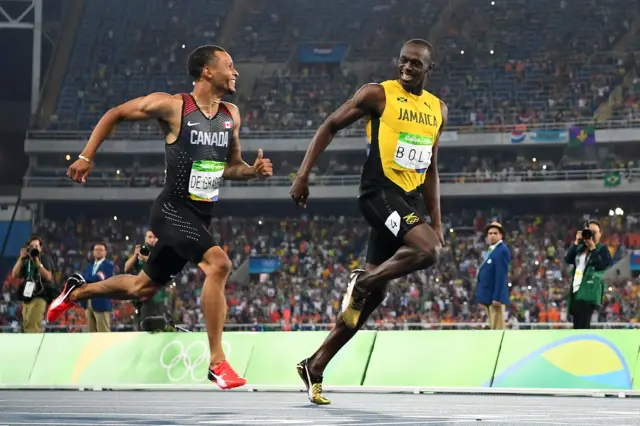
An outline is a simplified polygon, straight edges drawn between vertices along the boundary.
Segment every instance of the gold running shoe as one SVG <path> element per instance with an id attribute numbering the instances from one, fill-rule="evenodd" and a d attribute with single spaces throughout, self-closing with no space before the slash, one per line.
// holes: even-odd
<path id="1" fill-rule="evenodd" d="M 309 400 L 313 403 L 319 405 L 328 405 L 332 402 L 322 394 L 322 386 L 323 376 L 315 376 L 311 374 L 308 365 L 309 359 L 305 359 L 296 365 L 299 376 L 305 384 Z"/>
<path id="2" fill-rule="evenodd" d="M 350 280 L 341 306 L 342 318 L 346 326 L 353 329 L 357 326 L 360 316 L 365 304 L 367 295 L 362 291 L 356 287 L 356 282 L 359 276 L 365 272 L 363 269 L 355 269 L 350 275 Z"/>

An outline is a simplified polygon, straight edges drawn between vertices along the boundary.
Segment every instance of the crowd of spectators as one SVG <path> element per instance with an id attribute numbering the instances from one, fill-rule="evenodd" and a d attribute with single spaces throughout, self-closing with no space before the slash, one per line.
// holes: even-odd
<path id="1" fill-rule="evenodd" d="M 437 323 L 477 323 L 485 321 L 485 313 L 475 302 L 475 276 L 487 246 L 482 234 L 485 224 L 496 219 L 501 220 L 506 228 L 505 240 L 512 252 L 510 276 L 511 304 L 508 308 L 512 325 L 521 322 L 562 322 L 566 320 L 567 267 L 563 262 L 565 247 L 573 241 L 582 218 L 566 216 L 531 216 L 511 217 L 503 211 L 476 212 L 464 211 L 445 219 L 446 247 L 438 265 L 428 270 L 415 273 L 392 283 L 387 299 L 371 319 L 367 327 L 393 328 L 415 323 L 427 328 Z M 231 259 L 235 270 L 250 256 L 277 256 L 281 263 L 278 272 L 265 277 L 253 277 L 249 284 L 230 280 L 227 286 L 228 328 L 242 323 L 259 330 L 276 323 L 288 330 L 335 322 L 350 270 L 362 265 L 367 236 L 367 227 L 361 219 L 340 217 L 250 218 L 233 217 L 214 220 L 211 226 L 215 236 Z M 103 240 L 107 242 L 109 253 L 119 271 L 134 245 L 142 240 L 145 220 L 133 221 L 111 218 L 86 220 L 42 221 L 36 231 L 44 240 L 47 252 L 53 256 L 56 266 L 55 280 L 59 283 L 71 273 L 82 269 L 89 260 L 92 242 Z M 196 265 L 188 265 L 166 292 L 163 304 L 175 323 L 193 327 L 203 322 L 198 296 L 204 277 Z M 639 316 L 638 279 L 612 280 L 600 317 L 600 321 L 635 322 Z M 631 249 L 638 249 L 640 216 L 628 215 L 600 218 L 604 228 L 604 242 L 608 245 L 615 261 L 619 260 Z M 19 329 L 21 308 L 14 295 L 19 283 L 7 277 L 2 288 L 4 298 L 0 302 L 0 326 Z M 114 329 L 130 329 L 134 324 L 135 309 L 130 302 L 116 302 L 112 322 Z M 75 332 L 86 323 L 82 310 L 76 308 L 58 324 Z"/>
<path id="2" fill-rule="evenodd" d="M 463 153 L 442 150 L 439 159 L 440 181 L 450 183 L 462 183 L 496 181 L 556 180 L 577 179 L 602 179 L 599 173 L 589 177 L 585 174 L 563 174 L 558 172 L 618 169 L 629 179 L 638 179 L 639 175 L 637 156 L 627 150 L 609 149 L 607 154 L 593 156 L 579 155 L 585 152 L 566 154 L 560 148 L 552 151 L 532 151 L 540 154 L 523 153 L 516 150 L 470 150 Z M 106 187 L 161 187 L 164 182 L 164 161 L 162 155 L 146 156 L 144 165 L 129 155 L 113 156 L 95 168 L 87 185 Z M 349 152 L 326 152 L 311 172 L 311 182 L 316 184 L 341 185 L 340 176 L 359 176 L 366 154 L 364 150 Z M 65 175 L 70 160 L 61 158 L 56 159 L 50 157 L 35 162 L 29 170 L 25 183 L 29 186 L 50 186 L 73 185 Z M 277 152 L 269 157 L 274 162 L 276 176 L 288 178 L 284 181 L 267 181 L 259 183 L 265 185 L 286 185 L 293 179 L 303 156 L 301 152 Z"/>
<path id="3" fill-rule="evenodd" d="M 190 90 L 190 82 L 183 69 L 188 54 L 195 45 L 224 41 L 237 62 L 272 62 L 280 65 L 272 75 L 259 76 L 250 90 L 230 100 L 238 102 L 244 115 L 245 131 L 278 130 L 302 130 L 316 127 L 363 83 L 395 77 L 395 57 L 403 40 L 418 36 L 432 40 L 436 46 L 436 66 L 427 87 L 449 105 L 450 125 L 472 130 L 523 123 L 573 122 L 590 119 L 618 85 L 630 92 L 633 85 L 625 78 L 636 68 L 633 47 L 625 45 L 624 36 L 632 29 L 630 19 L 637 10 L 636 0 L 588 0 L 578 8 L 565 1 L 541 0 L 537 2 L 518 0 L 495 2 L 461 1 L 454 10 L 444 2 L 394 1 L 334 0 L 330 2 L 298 0 L 293 7 L 286 0 L 254 0 L 243 5 L 247 9 L 230 17 L 228 2 L 215 1 L 157 0 L 140 4 L 119 0 L 97 0 L 87 3 L 55 114 L 49 124 L 51 129 L 91 129 L 106 109 L 127 99 L 155 91 L 173 92 Z M 351 48 L 342 64 L 301 65 L 296 62 L 296 45 L 306 42 L 348 42 Z M 614 116 L 636 120 L 635 95 L 626 93 Z M 132 132 L 158 131 L 149 124 L 130 126 Z M 234 22 L 225 28 L 225 19 Z"/>

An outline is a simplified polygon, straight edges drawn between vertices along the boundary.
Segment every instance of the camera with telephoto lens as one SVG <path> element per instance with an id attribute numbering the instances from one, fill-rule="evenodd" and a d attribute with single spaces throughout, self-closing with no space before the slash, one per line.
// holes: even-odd
<path id="1" fill-rule="evenodd" d="M 39 256 L 40 252 L 37 248 L 34 247 L 29 249 L 28 253 L 30 257 L 34 258 Z"/>
<path id="2" fill-rule="evenodd" d="M 147 244 L 142 244 L 140 248 L 140 254 L 143 256 L 149 256 L 151 249 Z"/>
<path id="3" fill-rule="evenodd" d="M 593 232 L 588 228 L 582 230 L 582 239 L 585 240 L 589 240 L 593 238 Z"/>

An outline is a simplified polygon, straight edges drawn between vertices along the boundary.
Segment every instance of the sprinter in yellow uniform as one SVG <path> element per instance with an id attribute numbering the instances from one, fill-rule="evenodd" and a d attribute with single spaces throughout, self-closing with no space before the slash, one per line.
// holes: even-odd
<path id="1" fill-rule="evenodd" d="M 371 227 L 368 245 L 366 270 L 353 270 L 338 322 L 325 341 L 314 354 L 297 365 L 298 371 L 307 388 L 309 399 L 315 404 L 330 404 L 329 400 L 322 395 L 322 375 L 329 362 L 354 335 L 385 297 L 388 282 L 416 271 L 428 268 L 436 263 L 443 242 L 437 162 L 438 141 L 447 120 L 447 108 L 444 103 L 424 89 L 428 74 L 434 69 L 434 50 L 429 42 L 419 39 L 414 39 L 405 43 L 401 49 L 398 64 L 398 78 L 378 84 L 367 84 L 328 118 L 317 131 L 311 142 L 291 189 L 291 196 L 298 206 L 305 207 L 309 195 L 308 176 L 319 156 L 331 142 L 338 132 L 363 117 L 367 117 L 367 135 L 369 143 L 369 153 L 362 172 L 359 201 L 363 215 Z M 431 217 L 431 226 L 425 222 L 425 211 Z"/>

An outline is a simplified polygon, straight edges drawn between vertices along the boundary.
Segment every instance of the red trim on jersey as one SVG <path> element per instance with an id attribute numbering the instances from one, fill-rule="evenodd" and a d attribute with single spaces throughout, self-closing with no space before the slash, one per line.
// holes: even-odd
<path id="1" fill-rule="evenodd" d="M 232 113 L 224 102 L 221 102 L 219 107 L 219 111 L 223 113 L 232 119 L 233 119 Z"/>
<path id="2" fill-rule="evenodd" d="M 198 108 L 193 98 L 188 94 L 182 93 L 181 95 L 183 99 L 184 104 L 183 105 L 183 116 L 185 116 L 197 110 L 198 110 Z"/>

